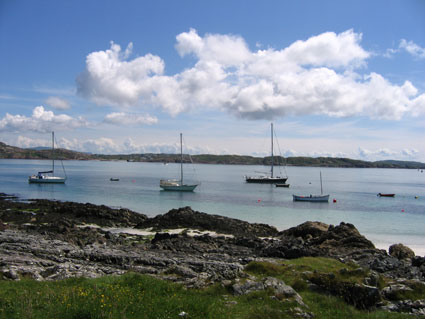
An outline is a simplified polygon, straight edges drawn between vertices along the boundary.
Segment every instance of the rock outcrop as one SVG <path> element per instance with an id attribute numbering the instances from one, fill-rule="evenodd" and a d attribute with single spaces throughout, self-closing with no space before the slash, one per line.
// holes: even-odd
<path id="1" fill-rule="evenodd" d="M 309 283 L 304 285 L 320 291 L 344 297 L 347 302 L 361 309 L 381 308 L 390 311 L 400 311 L 420 314 L 425 313 L 425 303 L 418 299 L 411 301 L 412 292 L 425 291 L 425 257 L 415 256 L 410 249 L 402 245 L 391 246 L 390 253 L 377 249 L 352 224 L 344 223 L 335 226 L 317 222 L 308 222 L 281 232 L 275 228 L 264 224 L 253 224 L 230 218 L 193 211 L 190 207 L 175 209 L 165 214 L 151 218 L 126 209 L 114 209 L 104 206 L 44 200 L 32 200 L 21 202 L 10 196 L 0 194 L 0 277 L 6 280 L 18 280 L 23 277 L 29 277 L 39 280 L 56 280 L 71 277 L 97 277 L 109 274 L 121 274 L 128 271 L 134 271 L 181 283 L 189 287 L 201 287 L 215 283 L 220 283 L 230 288 L 236 294 L 244 294 L 258 290 L 273 291 L 276 298 L 294 300 L 299 306 L 300 314 L 307 318 L 312 316 L 305 307 L 299 294 L 281 280 L 270 276 L 255 278 L 245 271 L 245 266 L 254 261 L 268 260 L 278 263 L 285 259 L 304 257 L 323 257 L 334 258 L 348 265 L 357 265 L 362 278 L 361 282 L 338 281 L 334 274 L 319 273 L 299 274 Z M 119 232 L 117 228 L 133 229 L 134 233 Z M 138 234 L 137 230 L 149 228 L 150 233 Z M 180 229 L 180 233 L 171 233 L 172 229 Z M 336 275 L 346 276 L 347 272 Z M 213 232 L 208 235 L 202 231 Z M 188 229 L 197 229 L 193 233 Z"/>
<path id="2" fill-rule="evenodd" d="M 405 246 L 402 244 L 394 244 L 389 247 L 389 254 L 394 257 L 400 260 L 407 259 L 409 260 L 415 257 L 415 253 L 410 248 Z"/>
<path id="3" fill-rule="evenodd" d="M 278 230 L 274 227 L 264 224 L 253 224 L 240 220 L 217 215 L 212 215 L 192 210 L 189 206 L 177 209 L 173 209 L 163 215 L 159 215 L 153 218 L 145 220 L 137 225 L 137 228 L 146 228 L 151 227 L 155 229 L 180 228 L 192 228 L 200 230 L 206 230 L 224 234 L 230 234 L 235 236 L 254 237 L 262 237 L 275 236 L 278 234 Z"/>

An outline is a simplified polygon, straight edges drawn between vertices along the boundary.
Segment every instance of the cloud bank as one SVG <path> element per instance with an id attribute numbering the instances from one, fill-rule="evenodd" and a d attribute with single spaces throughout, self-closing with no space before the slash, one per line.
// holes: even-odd
<path id="1" fill-rule="evenodd" d="M 129 137 L 122 142 L 116 141 L 108 137 L 102 137 L 94 139 L 69 139 L 61 137 L 57 142 L 57 147 L 83 152 L 98 154 L 138 154 L 155 153 L 180 154 L 180 145 L 178 142 L 174 143 L 139 144 Z M 289 149 L 282 154 L 285 157 L 295 157 L 299 156 L 316 157 L 327 157 L 350 158 L 371 161 L 390 159 L 407 160 L 417 160 L 420 152 L 415 148 L 397 150 L 388 148 L 370 149 L 359 147 L 355 152 L 334 152 L 329 150 L 302 152 Z M 184 145 L 183 153 L 188 154 L 215 154 L 219 155 L 228 154 L 234 154 L 234 152 L 209 148 L 204 146 L 188 146 Z M 19 147 L 26 148 L 42 146 L 50 146 L 51 141 L 47 139 L 32 138 L 19 136 L 14 144 Z M 260 157 L 269 156 L 268 152 L 262 153 L 253 153 L 250 155 Z"/>
<path id="2" fill-rule="evenodd" d="M 164 75 L 165 63 L 160 57 L 151 54 L 131 59 L 132 43 L 123 52 L 118 44 L 111 43 L 111 49 L 90 53 L 86 59 L 86 69 L 77 79 L 77 92 L 99 105 L 110 105 L 123 108 L 134 107 L 155 106 L 168 113 L 174 115 L 194 109 L 217 109 L 228 112 L 238 117 L 253 119 L 270 119 L 292 115 L 323 115 L 336 117 L 365 116 L 376 119 L 400 119 L 404 116 L 425 114 L 425 94 L 418 95 L 418 90 L 408 80 L 401 85 L 393 84 L 376 72 L 362 73 L 367 68 L 367 59 L 372 55 L 361 47 L 362 35 L 351 30 L 340 33 L 328 32 L 313 36 L 306 40 L 299 40 L 284 48 L 252 51 L 242 37 L 234 35 L 206 34 L 202 38 L 195 29 L 177 35 L 175 47 L 180 57 L 191 56 L 195 61 L 192 66 L 175 75 Z M 400 44 L 407 50 L 419 56 L 423 55 L 423 49 L 407 41 Z"/>
<path id="3" fill-rule="evenodd" d="M 98 154 L 134 154 L 155 153 L 178 154 L 180 153 L 180 145 L 178 142 L 174 143 L 136 144 L 131 138 L 127 138 L 124 142 L 119 142 L 107 137 L 99 137 L 101 138 L 84 140 L 74 139 L 70 140 L 62 137 L 58 142 L 58 146 L 65 148 L 83 152 Z M 214 153 L 209 147 L 193 147 L 184 145 L 183 150 L 184 153 L 193 154 L 199 154 Z M 31 139 L 25 138 L 20 138 L 18 141 L 20 147 L 35 146 L 43 145 L 47 143 L 40 144 L 40 140 L 35 140 L 31 143 Z"/>
<path id="4" fill-rule="evenodd" d="M 89 124 L 84 118 L 80 117 L 74 118 L 65 114 L 56 115 L 51 111 L 46 111 L 43 106 L 38 106 L 34 108 L 31 118 L 23 115 L 12 115 L 8 113 L 0 120 L 0 131 L 17 132 L 29 132 L 27 131 L 45 133 L 57 129 L 73 129 L 81 127 L 87 127 Z"/>
<path id="5" fill-rule="evenodd" d="M 107 114 L 104 119 L 104 122 L 109 124 L 120 125 L 149 125 L 154 124 L 158 122 L 158 118 L 148 115 L 130 114 L 122 112 L 112 112 L 114 113 Z"/>

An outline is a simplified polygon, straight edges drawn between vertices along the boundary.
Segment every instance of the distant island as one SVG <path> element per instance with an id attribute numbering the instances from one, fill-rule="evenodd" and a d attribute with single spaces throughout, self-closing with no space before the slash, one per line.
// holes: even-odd
<path id="1" fill-rule="evenodd" d="M 425 163 L 410 161 L 389 160 L 377 161 L 372 162 L 345 158 L 323 157 L 292 157 L 284 158 L 280 156 L 275 156 L 274 160 L 281 165 L 294 166 L 329 167 L 358 168 L 396 168 L 419 169 L 425 169 Z M 55 158 L 65 160 L 99 160 L 110 161 L 149 162 L 174 163 L 180 162 L 180 155 L 176 154 L 154 154 L 150 153 L 142 154 L 120 154 L 114 155 L 96 154 L 92 154 L 63 149 L 60 148 L 55 150 Z M 193 162 L 201 164 L 259 165 L 270 165 L 271 161 L 271 157 L 259 157 L 239 155 L 221 155 L 202 154 L 191 156 Z M 11 146 L 4 143 L 0 142 L 0 159 L 51 159 L 52 153 L 50 149 L 40 148 L 34 148 L 28 149 Z M 185 161 L 189 161 L 187 155 Z"/>

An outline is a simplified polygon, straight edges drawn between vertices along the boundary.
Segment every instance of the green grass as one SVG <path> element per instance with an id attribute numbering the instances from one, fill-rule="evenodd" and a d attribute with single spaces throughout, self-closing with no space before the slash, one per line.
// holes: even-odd
<path id="1" fill-rule="evenodd" d="M 425 299 L 425 284 L 420 282 L 414 282 L 412 281 L 409 285 L 409 287 L 413 290 L 398 291 L 389 295 L 387 299 L 394 300 L 404 300 L 408 299 L 413 300 L 418 300 Z"/>
<path id="2" fill-rule="evenodd" d="M 271 276 L 284 280 L 288 284 L 292 286 L 308 278 L 313 274 L 322 273 L 332 273 L 340 280 L 348 280 L 357 282 L 361 282 L 368 273 L 369 272 L 359 269 L 355 264 L 345 264 L 335 259 L 322 257 L 303 257 L 301 258 L 282 261 L 281 263 L 259 262 L 251 262 L 246 266 L 245 270 L 250 273 L 260 277 Z"/>
<path id="3" fill-rule="evenodd" d="M 373 311 L 371 312 L 359 310 L 352 306 L 348 305 L 339 298 L 332 296 L 315 293 L 309 291 L 300 293 L 304 301 L 309 307 L 311 312 L 315 313 L 315 318 L 323 318 L 332 319 L 336 318 L 347 319 L 403 319 L 412 318 L 411 315 L 399 313 L 391 313 L 383 311 Z"/>
<path id="4" fill-rule="evenodd" d="M 52 318 L 77 319 L 94 318 L 157 318 L 180 318 L 178 314 L 184 311 L 189 315 L 183 318 L 207 318 L 257 319 L 294 318 L 293 308 L 297 305 L 293 302 L 281 301 L 271 297 L 271 291 L 254 292 L 244 296 L 234 296 L 225 288 L 217 284 L 205 289 L 187 289 L 183 286 L 160 280 L 149 276 L 131 273 L 121 276 L 107 276 L 96 279 L 86 279 L 82 278 L 51 282 L 39 282 L 27 279 L 19 281 L 0 281 L 0 318 Z M 357 310 L 337 297 L 328 296 L 304 290 L 299 293 L 317 319 L 334 318 L 373 318 L 411 318 L 408 314 L 390 314 L 386 312 L 369 312 Z M 284 264 L 252 263 L 246 268 L 258 275 L 272 275 L 278 277 L 287 277 L 295 281 L 294 269 L 314 268 L 326 270 L 326 260 L 321 260 L 313 268 L 311 259 L 306 259 L 304 264 L 301 259 Z M 328 266 L 339 272 L 340 265 L 331 261 Z"/>
<path id="5" fill-rule="evenodd" d="M 353 306 L 346 303 L 343 296 L 334 296 L 313 292 L 309 290 L 307 281 L 318 276 L 328 276 L 333 279 L 331 285 L 344 285 L 344 283 L 362 283 L 365 277 L 369 276 L 369 271 L 360 268 L 354 264 L 346 264 L 332 258 L 316 257 L 304 257 L 302 258 L 282 261 L 281 263 L 259 262 L 252 262 L 247 265 L 245 269 L 250 274 L 260 277 L 272 276 L 280 279 L 294 288 L 301 296 L 305 304 L 307 304 L 311 312 L 315 314 L 315 318 L 369 318 L 373 319 L 396 318 L 410 318 L 409 314 L 391 313 L 383 311 L 376 311 L 370 312 L 357 309 Z M 420 299 L 419 296 L 424 297 L 425 295 L 422 290 L 423 285 L 418 284 L 418 288 L 411 292 L 405 294 L 415 294 L 416 299 Z"/>
<path id="6" fill-rule="evenodd" d="M 121 276 L 108 276 L 97 279 L 70 279 L 54 282 L 38 282 L 31 280 L 16 281 L 0 281 L 0 318 L 62 318 L 67 319 L 104 318 L 179 318 L 178 314 L 184 311 L 189 314 L 188 318 L 291 318 L 284 313 L 292 306 L 270 298 L 266 292 L 255 293 L 237 298 L 231 295 L 222 286 L 214 286 L 203 290 L 185 289 L 183 286 L 163 281 L 149 276 L 136 274 L 128 274 Z"/>

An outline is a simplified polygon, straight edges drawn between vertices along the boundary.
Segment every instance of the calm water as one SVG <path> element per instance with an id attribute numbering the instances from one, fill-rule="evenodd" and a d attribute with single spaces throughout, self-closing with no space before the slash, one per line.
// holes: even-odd
<path id="1" fill-rule="evenodd" d="M 417 170 L 286 167 L 290 188 L 277 188 L 271 185 L 246 184 L 242 176 L 268 169 L 261 166 L 209 165 L 188 166 L 185 170 L 188 180 L 198 179 L 203 183 L 192 193 L 166 192 L 159 190 L 159 178 L 176 178 L 179 172 L 179 165 L 173 164 L 87 161 L 64 161 L 68 179 L 65 185 L 46 185 L 28 184 L 27 177 L 39 171 L 49 169 L 50 161 L 22 160 L 0 160 L 0 192 L 17 195 L 23 198 L 41 198 L 95 203 L 116 207 L 125 207 L 152 216 L 165 213 L 170 209 L 189 205 L 195 210 L 237 218 L 251 222 L 267 223 L 283 230 L 309 220 L 318 221 L 336 225 L 342 221 L 354 224 L 362 234 L 374 242 L 377 247 L 387 249 L 390 244 L 401 242 L 410 247 L 419 255 L 425 256 L 425 174 Z M 324 193 L 330 194 L 330 203 L 301 203 L 292 201 L 292 194 L 307 195 L 320 193 L 320 171 L 322 172 Z M 396 198 L 380 198 L 376 196 L 378 192 L 396 194 Z M 120 178 L 119 182 L 108 181 L 112 177 Z"/>

